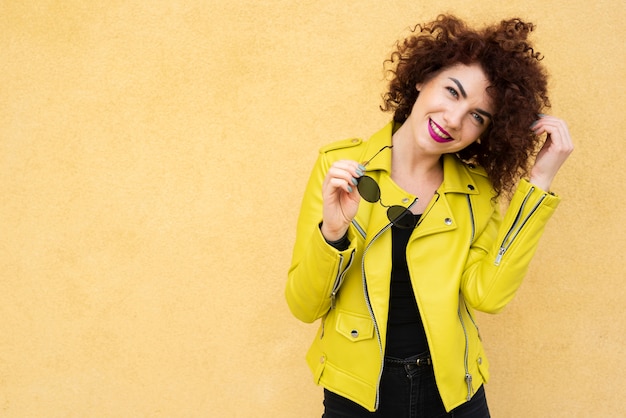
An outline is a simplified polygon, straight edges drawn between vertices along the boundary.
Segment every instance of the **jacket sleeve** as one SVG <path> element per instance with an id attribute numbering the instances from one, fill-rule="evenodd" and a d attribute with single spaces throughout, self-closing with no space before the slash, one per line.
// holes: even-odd
<path id="1" fill-rule="evenodd" d="M 558 197 L 542 190 L 525 180 L 521 180 L 503 219 L 500 211 L 496 209 L 486 227 L 472 245 L 462 280 L 461 289 L 466 300 L 473 308 L 484 312 L 495 313 L 501 311 L 513 298 L 527 272 L 531 260 L 538 247 L 539 240 L 549 219 L 560 202 Z"/>
<path id="2" fill-rule="evenodd" d="M 329 310 L 335 293 L 352 262 L 355 251 L 355 232 L 352 226 L 348 230 L 349 247 L 343 251 L 338 250 L 326 242 L 319 228 L 322 218 L 323 203 L 322 198 L 322 184 L 330 165 L 326 158 L 324 153 L 321 153 L 311 175 L 305 191 L 298 221 L 294 249 L 285 292 L 286 299 L 289 307 L 294 316 L 305 322 L 312 322 L 321 317 Z"/>

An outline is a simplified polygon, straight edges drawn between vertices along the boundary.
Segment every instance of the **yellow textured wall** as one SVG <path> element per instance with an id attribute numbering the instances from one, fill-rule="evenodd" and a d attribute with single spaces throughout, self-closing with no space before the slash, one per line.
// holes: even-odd
<path id="1" fill-rule="evenodd" d="M 301 194 L 320 145 L 350 136 L 368 137 L 390 118 L 378 110 L 383 87 L 381 66 L 395 40 L 408 32 L 407 27 L 449 10 L 477 24 L 519 14 L 538 24 L 535 38 L 551 72 L 554 113 L 568 120 L 577 148 L 553 187 L 563 198 L 520 293 L 502 315 L 480 317 L 494 372 L 487 391 L 494 417 L 620 417 L 625 415 L 625 241 L 626 127 L 624 113 L 626 13 L 624 1 L 536 0 L 521 2 L 411 1 L 163 0 L 89 2 L 84 0 L 0 1 L 0 417 L 320 417 L 322 392 L 312 382 L 303 357 L 317 326 L 299 324 L 288 312 L 283 295 Z"/>

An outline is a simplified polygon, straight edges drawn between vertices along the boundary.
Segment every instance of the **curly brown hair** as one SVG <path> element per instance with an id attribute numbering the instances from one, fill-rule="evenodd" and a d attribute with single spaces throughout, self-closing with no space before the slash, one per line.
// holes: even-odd
<path id="1" fill-rule="evenodd" d="M 385 67 L 391 76 L 388 90 L 383 96 L 382 110 L 394 112 L 394 121 L 404 124 L 419 94 L 416 85 L 427 81 L 443 69 L 458 64 L 479 64 L 487 76 L 490 86 L 487 91 L 493 101 L 495 111 L 492 122 L 478 140 L 457 154 L 464 161 L 484 166 L 497 196 L 511 192 L 519 178 L 527 175 L 532 161 L 541 143 L 540 138 L 531 131 L 530 127 L 543 109 L 551 106 L 547 94 L 547 73 L 540 63 L 542 57 L 527 40 L 530 32 L 534 30 L 534 25 L 517 18 L 502 21 L 498 24 L 479 30 L 469 28 L 465 22 L 451 15 L 440 15 L 435 21 L 417 26 L 412 30 L 412 35 L 402 41 L 397 42 L 395 50 L 385 62 Z"/>

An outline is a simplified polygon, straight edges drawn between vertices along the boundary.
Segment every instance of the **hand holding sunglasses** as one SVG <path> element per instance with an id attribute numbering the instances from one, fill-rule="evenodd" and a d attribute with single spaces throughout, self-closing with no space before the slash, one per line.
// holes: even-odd
<path id="1" fill-rule="evenodd" d="M 357 213 L 360 197 L 370 203 L 379 203 L 387 209 L 387 216 L 390 222 L 396 227 L 406 229 L 414 228 L 416 224 L 415 217 L 406 207 L 399 205 L 387 205 L 382 202 L 379 184 L 371 177 L 364 174 L 367 166 L 381 151 L 394 146 L 385 146 L 369 159 L 361 164 L 351 161 L 344 160 L 336 162 L 329 171 L 323 186 L 323 195 L 324 205 L 323 214 L 322 233 L 328 241 L 336 241 L 342 238 L 346 233 L 350 223 Z M 354 185 L 358 190 L 358 194 L 354 192 Z"/>
<path id="2" fill-rule="evenodd" d="M 399 205 L 393 205 L 389 206 L 384 204 L 381 199 L 381 193 L 379 185 L 371 176 L 364 175 L 357 179 L 357 186 L 359 193 L 363 199 L 371 203 L 379 202 L 383 207 L 387 208 L 387 216 L 390 222 L 396 227 L 404 229 L 410 229 L 415 227 L 416 223 L 415 217 L 413 215 L 406 207 Z M 390 145 L 382 148 L 371 158 L 362 164 L 363 169 L 367 166 L 371 160 L 384 150 L 394 146 Z"/>
<path id="3" fill-rule="evenodd" d="M 322 233 L 327 241 L 338 241 L 345 235 L 352 220 L 357 212 L 361 198 L 358 193 L 355 193 L 359 178 L 364 174 L 364 168 L 359 166 L 356 161 L 346 160 L 341 160 L 334 163 L 330 168 L 327 174 L 322 187 L 323 209 L 323 220 L 321 228 Z"/>

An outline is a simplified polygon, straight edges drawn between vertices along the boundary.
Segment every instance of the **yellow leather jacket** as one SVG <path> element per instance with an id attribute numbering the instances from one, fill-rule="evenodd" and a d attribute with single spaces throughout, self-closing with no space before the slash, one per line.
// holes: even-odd
<path id="1" fill-rule="evenodd" d="M 524 277 L 546 223 L 560 200 L 522 179 L 504 217 L 494 201 L 491 185 L 483 169 L 465 164 L 452 155 L 444 155 L 444 180 L 424 213 L 407 246 L 407 261 L 414 292 L 426 333 L 438 388 L 448 411 L 471 399 L 472 394 L 489 378 L 488 363 L 472 313 L 473 309 L 493 313 L 500 311 L 514 296 Z M 298 222 L 296 240 L 286 288 L 286 299 L 293 314 L 302 321 L 311 322 L 321 318 L 321 325 L 306 358 L 316 382 L 372 411 L 377 409 L 385 348 L 390 287 L 391 257 L 391 239 L 390 224 L 383 206 L 362 201 L 348 232 L 350 247 L 342 252 L 325 242 L 319 228 L 322 217 L 322 183 L 331 163 L 340 159 L 366 161 L 385 145 L 390 145 L 394 124 L 390 123 L 367 141 L 352 139 L 333 144 L 322 149 L 307 186 Z M 395 185 L 390 176 L 391 152 L 382 152 L 367 166 L 367 174 L 379 183 L 385 205 L 401 204 L 408 207 L 416 198 Z"/>

